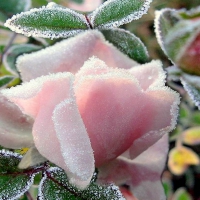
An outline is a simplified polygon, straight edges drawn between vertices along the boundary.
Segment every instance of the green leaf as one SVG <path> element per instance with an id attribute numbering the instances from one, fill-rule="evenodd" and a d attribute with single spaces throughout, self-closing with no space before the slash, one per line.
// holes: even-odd
<path id="1" fill-rule="evenodd" d="M 25 11 L 28 11 L 26 10 L 30 9 L 31 4 L 31 0 L 0 0 L 0 12 L 1 12 L 8 17 L 10 17 L 15 14 Z"/>
<path id="2" fill-rule="evenodd" d="M 184 88 L 187 92 L 190 97 L 194 103 L 198 108 L 200 111 L 200 78 L 199 76 L 185 75 L 181 78 L 181 83 L 182 83 Z"/>
<path id="3" fill-rule="evenodd" d="M 1 12 L 0 13 L 0 25 L 2 25 L 3 27 L 3 25 L 7 19 L 7 16 Z"/>
<path id="4" fill-rule="evenodd" d="M 13 76 L 4 76 L 0 77 L 0 88 L 6 87 L 9 83 L 13 81 L 15 77 Z"/>
<path id="5" fill-rule="evenodd" d="M 136 20 L 142 17 L 142 15 L 146 13 L 152 0 L 108 0 L 105 2 L 98 8 L 89 15 L 90 20 L 91 18 L 91 23 L 93 27 L 98 28 L 108 28 L 117 27 L 124 24 L 131 22 L 132 20 Z"/>
<path id="6" fill-rule="evenodd" d="M 179 13 L 180 16 L 184 19 L 192 19 L 200 17 L 200 6 L 197 7 L 192 9 L 188 11 L 184 9 L 181 9 Z"/>
<path id="7" fill-rule="evenodd" d="M 89 186 L 86 190 L 79 190 L 75 187 L 69 184 L 67 177 L 64 171 L 61 169 L 57 167 L 52 167 L 47 170 L 40 183 L 39 188 L 38 200 L 48 199 L 49 200 L 56 200 L 54 199 L 64 200 L 68 199 L 73 200 L 89 200 L 87 199 L 94 200 L 125 200 L 117 187 L 113 185 L 103 186 L 98 185 L 94 182 L 95 176 L 94 178 Z"/>
<path id="8" fill-rule="evenodd" d="M 20 154 L 17 154 L 9 151 L 1 150 L 0 153 L 0 199 L 11 200 L 19 198 L 21 196 L 29 189 L 33 182 L 35 174 L 33 173 L 26 173 L 21 170 L 20 171 L 17 167 L 22 157 Z"/>
<path id="9" fill-rule="evenodd" d="M 185 189 L 186 188 L 179 188 L 175 193 L 173 197 L 173 200 L 192 200 L 192 198 L 189 194 Z"/>
<path id="10" fill-rule="evenodd" d="M 18 76 L 18 73 L 15 64 L 16 64 L 16 60 L 18 56 L 24 53 L 28 53 L 42 49 L 40 48 L 42 47 L 38 46 L 30 44 L 20 44 L 18 45 L 14 45 L 9 48 L 4 55 L 3 59 L 3 63 L 6 69 L 7 70 L 13 74 L 17 76 Z"/>
<path id="11" fill-rule="evenodd" d="M 78 13 L 74 11 L 67 8 L 64 8 L 54 3 L 50 3 L 45 7 L 37 9 L 36 8 L 31 10 L 14 16 L 10 19 L 6 21 L 5 26 L 9 28 L 13 31 L 23 34 L 27 36 L 41 37 L 54 39 L 55 38 L 64 38 L 78 33 L 89 28 L 89 25 L 84 15 Z"/>
<path id="12" fill-rule="evenodd" d="M 120 50 L 134 60 L 140 63 L 144 63 L 148 61 L 149 59 L 148 53 L 146 48 L 140 39 L 133 34 L 128 31 L 123 30 L 123 29 L 116 28 L 114 29 L 101 30 L 107 40 L 112 43 Z"/>

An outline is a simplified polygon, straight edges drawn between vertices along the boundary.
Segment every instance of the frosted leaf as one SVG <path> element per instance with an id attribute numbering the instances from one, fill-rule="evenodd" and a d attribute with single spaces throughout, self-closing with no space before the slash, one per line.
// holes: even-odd
<path id="1" fill-rule="evenodd" d="M 78 13 L 67 8 L 63 8 L 59 6 L 51 6 L 53 4 L 49 4 L 51 5 L 37 9 L 35 8 L 23 13 L 15 15 L 10 19 L 6 20 L 5 26 L 9 28 L 13 31 L 23 34 L 27 36 L 50 38 L 52 39 L 57 38 L 69 37 L 70 36 L 78 33 L 84 30 L 87 30 L 89 27 L 88 23 L 84 15 Z"/>
<path id="2" fill-rule="evenodd" d="M 178 12 L 180 16 L 184 19 L 192 19 L 198 17 L 200 17 L 200 6 L 196 6 L 198 7 L 195 7 L 189 10 L 183 9 L 179 10 L 179 12 Z"/>
<path id="3" fill-rule="evenodd" d="M 18 198 L 24 194 L 30 187 L 33 184 L 35 173 L 27 173 L 20 170 L 17 167 L 22 157 L 21 155 L 8 151 L 2 150 L 0 152 L 0 199 L 13 200 L 17 199 Z"/>
<path id="4" fill-rule="evenodd" d="M 171 66 L 166 68 L 167 74 L 167 76 L 168 74 L 167 79 L 171 81 L 171 80 L 175 81 L 179 81 L 181 76 L 182 72 L 177 66 Z"/>
<path id="5" fill-rule="evenodd" d="M 200 80 L 199 76 L 195 76 L 189 75 L 184 74 L 180 80 L 181 80 L 181 84 L 182 83 L 184 88 L 187 92 L 192 100 L 198 108 L 200 111 Z"/>
<path id="6" fill-rule="evenodd" d="M 58 199 L 61 200 L 68 200 L 72 199 L 81 200 L 89 200 L 87 199 L 94 200 L 125 200 L 122 195 L 117 186 L 110 184 L 112 185 L 98 185 L 92 180 L 90 185 L 89 185 L 87 189 L 83 190 L 78 189 L 72 185 L 70 185 L 67 177 L 63 170 L 59 168 L 55 167 L 51 167 L 51 168 L 47 170 L 43 178 L 40 183 L 39 187 L 38 200 L 47 200 L 45 199 L 52 200 Z"/>
<path id="7" fill-rule="evenodd" d="M 6 69 L 13 74 L 17 76 L 19 76 L 16 68 L 16 58 L 20 55 L 24 53 L 27 53 L 39 50 L 41 47 L 36 45 L 28 44 L 20 44 L 18 45 L 14 45 L 9 48 L 6 52 L 3 57 L 3 63 Z"/>
<path id="8" fill-rule="evenodd" d="M 0 89 L 5 88 L 9 83 L 13 81 L 15 77 L 13 76 L 7 75 L 5 76 L 1 76 L 0 79 Z"/>
<path id="9" fill-rule="evenodd" d="M 153 1 L 151 0 L 109 0 L 105 2 L 99 7 L 89 15 L 89 17 L 91 21 L 92 26 L 95 28 L 110 28 L 117 27 L 124 24 L 131 22 L 132 20 L 136 20 L 142 17 L 143 14 L 146 14 L 150 4 Z"/>
<path id="10" fill-rule="evenodd" d="M 29 10 L 31 6 L 31 0 L 16 0 L 18 1 L 14 0 L 1 0 L 0 3 L 0 7 L 2 12 L 8 17 L 10 17 L 15 14 L 25 11 Z"/>
<path id="11" fill-rule="evenodd" d="M 134 60 L 140 63 L 145 63 L 149 58 L 148 52 L 146 48 L 140 39 L 130 32 L 128 31 L 123 30 L 123 29 L 116 28 L 114 29 L 102 30 L 102 32 L 107 40 L 112 43 L 120 50 Z"/>
<path id="12" fill-rule="evenodd" d="M 182 57 L 189 46 L 199 33 L 199 31 L 200 21 L 198 20 L 192 22 L 189 20 L 183 20 L 179 14 L 179 11 L 177 11 L 173 9 L 163 9 L 159 11 L 156 11 L 155 24 L 155 31 L 158 42 L 164 52 L 169 58 L 173 63 L 178 63 L 181 58 Z"/>

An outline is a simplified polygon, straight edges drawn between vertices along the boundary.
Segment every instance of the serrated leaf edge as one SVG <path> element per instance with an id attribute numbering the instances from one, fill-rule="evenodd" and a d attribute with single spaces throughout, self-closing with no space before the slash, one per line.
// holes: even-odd
<path id="1" fill-rule="evenodd" d="M 4 26 L 9 28 L 13 31 L 17 33 L 22 34 L 28 37 L 32 36 L 33 37 L 41 37 L 54 39 L 64 37 L 64 38 L 67 37 L 74 35 L 77 33 L 84 31 L 82 30 L 77 30 L 63 31 L 58 34 L 55 34 L 50 31 L 39 31 L 35 30 L 34 32 L 32 31 L 28 31 L 27 33 L 27 28 L 19 25 L 17 26 L 13 25 L 13 21 L 14 21 L 24 15 L 29 15 L 37 11 L 50 10 L 61 10 L 65 12 L 68 12 L 79 18 L 84 23 L 85 23 L 88 28 L 88 30 L 90 26 L 84 15 L 83 15 L 72 10 L 67 8 L 49 6 L 47 5 L 48 6 L 43 6 L 40 8 L 34 8 L 26 12 L 22 12 L 19 14 L 14 15 L 4 23 Z"/>
<path id="2" fill-rule="evenodd" d="M 150 6 L 150 3 L 154 0 L 145 0 L 143 5 L 140 10 L 141 11 L 135 12 L 125 17 L 120 20 L 113 22 L 111 22 L 104 24 L 96 26 L 95 25 L 95 19 L 98 14 L 107 6 L 111 3 L 117 0 L 108 0 L 102 4 L 89 15 L 90 20 L 93 27 L 101 29 L 106 28 L 119 27 L 121 25 L 126 24 L 132 21 L 132 20 L 136 20 L 140 18 L 145 14 L 146 14 Z"/>

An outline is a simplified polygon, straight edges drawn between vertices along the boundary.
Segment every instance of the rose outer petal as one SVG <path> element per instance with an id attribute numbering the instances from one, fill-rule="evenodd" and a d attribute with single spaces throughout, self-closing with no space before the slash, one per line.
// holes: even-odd
<path id="1" fill-rule="evenodd" d="M 75 80 L 75 91 L 78 107 L 82 118 L 87 129 L 88 134 L 90 138 L 95 157 L 95 164 L 97 168 L 99 166 L 103 163 L 116 157 L 126 150 L 139 135 L 135 131 L 137 128 L 137 117 L 143 113 L 140 113 L 140 103 L 143 102 L 142 93 L 137 81 L 132 75 L 125 70 L 121 69 L 106 68 L 104 63 L 98 59 L 90 59 L 79 72 Z M 81 73 L 83 78 L 79 78 Z M 137 102 L 133 100 L 137 98 Z"/>
<path id="2" fill-rule="evenodd" d="M 166 76 L 164 71 L 162 68 L 162 63 L 158 60 L 154 60 L 149 63 L 133 67 L 128 71 L 138 80 L 141 87 L 144 91 L 151 88 L 158 87 L 163 87 L 165 84 L 165 80 Z"/>
<path id="3" fill-rule="evenodd" d="M 129 58 L 110 43 L 108 43 L 100 32 L 95 30 L 90 30 L 80 34 L 75 37 L 70 38 L 62 41 L 52 46 L 34 53 L 24 55 L 19 57 L 17 61 L 17 67 L 21 74 L 23 81 L 28 81 L 37 77 L 51 73 L 64 72 L 70 72 L 75 74 L 83 65 L 85 61 L 89 59 L 90 57 L 95 56 L 102 60 L 110 67 L 117 68 L 115 67 L 124 68 L 128 69 L 138 64 Z"/>
<path id="4" fill-rule="evenodd" d="M 31 132 L 33 124 L 33 120 L 29 117 L 23 114 L 17 106 L 9 101 L 0 93 L 0 139 L 1 137 L 0 144 L 2 146 L 8 148 L 18 149 L 24 147 L 29 147 L 33 146 L 33 138 Z"/>
<path id="5" fill-rule="evenodd" d="M 98 180 L 101 183 L 115 182 L 117 185 L 121 185 L 125 184 L 129 185 L 131 190 L 136 198 L 143 200 L 143 199 L 164 200 L 166 199 L 163 187 L 160 180 L 161 179 L 161 175 L 165 165 L 168 148 L 168 136 L 166 133 L 160 140 L 139 156 L 136 159 L 132 160 L 121 156 L 115 160 L 111 162 L 106 164 L 99 169 Z"/>
<path id="6" fill-rule="evenodd" d="M 88 144 L 89 139 L 86 133 L 85 127 L 81 123 L 80 117 L 74 104 L 67 107 L 65 107 L 66 113 L 65 113 L 59 112 L 59 107 L 60 103 L 69 99 L 73 98 L 73 75 L 69 73 L 59 73 L 41 77 L 10 89 L 4 90 L 3 94 L 18 105 L 24 113 L 26 113 L 34 117 L 35 121 L 33 127 L 33 134 L 35 145 L 42 156 L 64 169 L 71 180 L 71 182 L 81 189 L 87 186 L 94 170 L 94 160 L 90 143 Z M 85 152 L 89 154 L 84 154 L 84 158 L 88 161 L 87 167 L 83 161 L 83 155 L 79 152 Z M 58 121 L 60 119 L 62 127 L 57 126 Z M 73 164 L 79 164 L 78 168 Z M 61 129 L 66 128 L 67 132 Z M 70 116 L 66 117 L 67 112 Z M 70 134 L 65 136 L 63 133 Z M 71 142 L 73 139 L 75 143 Z M 86 142 L 84 145 L 82 141 Z M 80 137 L 83 141 L 79 140 Z M 73 119 L 75 121 L 69 121 Z M 77 131 L 74 132 L 75 128 Z M 60 113 L 60 116 L 57 114 Z M 64 123 L 65 127 L 63 127 Z M 79 130 L 77 130 L 78 126 Z"/>

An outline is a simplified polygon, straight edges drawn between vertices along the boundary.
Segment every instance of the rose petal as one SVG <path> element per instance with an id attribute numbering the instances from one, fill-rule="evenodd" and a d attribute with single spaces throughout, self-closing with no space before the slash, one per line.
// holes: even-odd
<path id="1" fill-rule="evenodd" d="M 33 140 L 32 136 L 31 131 L 33 124 L 33 120 L 29 117 L 23 114 L 18 107 L 9 101 L 0 93 L 0 139 L 1 137 L 0 143 L 3 147 L 17 149 L 24 147 L 29 147 L 33 146 Z"/>
<path id="2" fill-rule="evenodd" d="M 130 160 L 124 157 L 120 157 L 113 161 L 99 168 L 98 181 L 102 183 L 113 182 L 119 185 L 125 184 L 129 185 L 131 190 L 136 198 L 143 200 L 144 199 L 162 200 L 166 200 L 163 187 L 160 180 L 161 178 L 161 174 L 165 165 L 166 158 L 168 150 L 168 137 L 166 133 L 160 140 L 139 156 L 134 160 Z"/>
<path id="3" fill-rule="evenodd" d="M 85 150 L 87 153 L 89 147 L 83 146 L 82 141 L 76 143 L 76 150 L 73 152 L 70 151 L 75 148 L 74 144 L 67 140 L 71 139 L 66 136 L 66 138 L 59 132 L 60 130 L 55 123 L 57 123 L 57 119 L 53 121 L 52 117 L 55 109 L 55 115 L 59 110 L 57 106 L 62 102 L 70 98 L 71 100 L 73 93 L 73 75 L 69 73 L 59 73 L 45 76 L 44 76 L 10 89 L 4 90 L 4 95 L 8 97 L 12 101 L 16 103 L 24 112 L 34 117 L 35 121 L 33 128 L 33 134 L 35 145 L 39 152 L 43 156 L 52 162 L 56 164 L 65 170 L 69 177 L 73 178 L 72 175 L 74 175 L 75 180 L 73 183 L 77 185 L 77 187 L 82 188 L 87 185 L 82 185 L 85 180 L 86 175 L 84 173 L 92 170 L 84 169 L 84 164 L 78 167 L 83 167 L 82 172 L 79 172 L 72 167 L 74 167 L 70 161 L 66 160 L 67 156 L 66 157 L 65 152 L 69 154 L 69 152 L 73 153 L 71 156 L 75 161 L 76 164 L 78 159 L 81 159 L 80 164 L 83 158 L 80 158 L 80 151 Z M 81 119 L 78 118 L 78 114 L 74 107 L 72 107 L 71 119 L 76 117 L 76 123 L 71 124 L 67 117 L 65 119 L 71 127 L 74 125 L 75 130 L 80 124 Z M 83 134 L 85 130 L 77 133 L 82 139 L 86 137 L 85 142 L 89 139 Z M 78 135 L 74 135 L 74 139 L 78 139 Z M 85 156 L 87 161 L 87 156 L 91 158 L 91 154 Z M 71 135 L 74 129 L 71 129 L 72 132 L 67 134 Z M 78 178 L 81 183 L 79 186 Z M 91 167 L 91 163 L 87 166 Z M 62 143 L 68 144 L 66 146 Z M 66 147 L 67 149 L 62 149 Z M 91 176 L 91 174 L 86 177 Z M 84 126 L 81 128 L 84 129 Z"/>
<path id="4" fill-rule="evenodd" d="M 88 132 L 94 152 L 96 165 L 97 166 L 110 159 L 112 159 L 119 155 L 129 147 L 133 141 L 138 136 L 136 131 L 137 125 L 137 117 L 143 114 L 140 112 L 140 104 L 143 102 L 141 89 L 138 84 L 137 80 L 129 73 L 126 70 L 109 68 L 108 72 L 106 74 L 106 68 L 104 63 L 98 59 L 93 58 L 86 62 L 83 68 L 81 68 L 75 81 L 75 92 L 80 113 Z M 134 99 L 138 100 L 133 104 Z M 83 78 L 79 78 L 81 73 Z M 136 125 L 132 124 L 136 123 Z"/>
<path id="5" fill-rule="evenodd" d="M 94 157 L 93 152 L 88 135 L 78 110 L 77 105 L 75 99 L 69 99 L 64 101 L 57 105 L 54 111 L 53 117 L 53 121 L 55 126 L 56 133 L 59 141 L 61 145 L 61 151 L 64 158 L 66 164 L 69 169 L 68 177 L 71 183 L 79 186 L 79 188 L 85 188 L 89 184 L 94 172 L 95 167 L 94 164 Z"/>
<path id="6" fill-rule="evenodd" d="M 70 72 L 75 73 L 79 70 L 86 60 L 92 56 L 96 56 L 105 62 L 109 67 L 130 68 L 138 64 L 132 60 L 122 53 L 115 47 L 111 44 L 106 41 L 101 33 L 95 30 L 90 30 L 80 34 L 76 36 L 60 42 L 52 46 L 37 52 L 20 56 L 17 61 L 17 67 L 21 73 L 22 79 L 26 81 L 33 79 L 42 75 L 46 75 L 50 73 L 63 72 Z"/>
<path id="7" fill-rule="evenodd" d="M 159 140 L 164 134 L 169 132 L 173 130 L 175 127 L 178 114 L 178 106 L 180 102 L 180 99 L 179 94 L 169 88 L 165 87 L 158 89 L 150 90 L 145 93 L 147 96 L 145 103 L 146 105 L 145 116 L 143 116 L 143 122 L 146 126 L 141 127 L 140 131 L 144 133 L 141 137 L 134 141 L 132 145 L 129 150 L 130 156 L 132 159 L 136 157 L 149 147 Z"/>
<path id="8" fill-rule="evenodd" d="M 134 76 L 134 77 L 138 79 L 139 83 L 143 90 L 146 90 L 150 88 L 159 87 L 160 85 L 160 87 L 164 86 L 166 76 L 164 71 L 162 68 L 162 63 L 158 60 L 154 60 L 149 63 L 138 66 L 133 67 L 129 70 Z"/>

